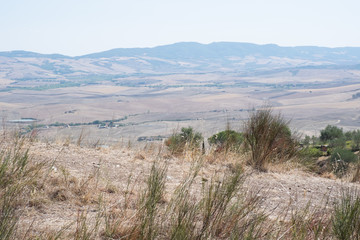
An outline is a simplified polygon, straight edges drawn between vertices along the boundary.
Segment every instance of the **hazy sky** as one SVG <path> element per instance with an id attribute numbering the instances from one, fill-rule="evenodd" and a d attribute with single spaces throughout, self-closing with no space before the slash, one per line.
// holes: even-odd
<path id="1" fill-rule="evenodd" d="M 360 0 L 354 0 L 24 0 L 0 0 L 0 51 L 19 50 L 33 51 L 43 53 L 59 53 L 73 56 L 102 51 L 114 48 L 133 47 L 150 47 L 184 41 L 191 41 L 205 43 L 224 41 L 239 42 L 248 42 L 262 44 L 273 43 L 283 46 L 312 45 L 333 47 L 344 46 L 360 46 L 360 32 L 358 28 L 360 21 Z"/>

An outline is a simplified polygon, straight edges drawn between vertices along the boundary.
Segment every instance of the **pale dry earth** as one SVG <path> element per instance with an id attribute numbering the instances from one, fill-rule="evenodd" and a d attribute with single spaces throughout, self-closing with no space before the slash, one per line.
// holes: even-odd
<path id="1" fill-rule="evenodd" d="M 98 209 L 98 196 L 102 195 L 102 201 L 110 208 L 123 204 L 125 192 L 131 189 L 132 197 L 136 198 L 145 186 L 146 178 L 154 161 L 167 163 L 167 175 L 165 201 L 169 201 L 172 193 L 179 184 L 187 178 L 195 159 L 190 155 L 178 158 L 167 155 L 160 145 L 148 145 L 142 148 L 128 147 L 120 144 L 112 147 L 80 147 L 73 144 L 34 142 L 31 147 L 30 154 L 33 160 L 52 163 L 47 181 L 51 182 L 62 181 L 75 181 L 82 182 L 99 170 L 99 175 L 95 175 L 98 182 L 97 188 L 92 189 L 84 202 L 66 195 L 65 199 L 60 200 L 56 198 L 50 201 L 44 201 L 38 206 L 27 206 L 20 222 L 25 230 L 31 225 L 36 231 L 57 231 L 66 226 L 70 229 L 74 228 L 79 212 L 87 210 L 89 222 L 94 221 Z M 274 220 L 286 212 L 298 210 L 303 210 L 308 206 L 312 209 L 323 209 L 330 208 L 342 195 L 346 190 L 357 190 L 360 185 L 343 180 L 335 180 L 321 177 L 311 173 L 306 173 L 299 169 L 289 169 L 285 165 L 281 168 L 275 168 L 266 173 L 260 173 L 245 167 L 243 192 L 248 195 L 255 194 L 261 198 L 261 207 Z M 194 184 L 194 194 L 199 196 L 201 192 L 201 187 L 204 181 L 210 181 L 216 175 L 214 179 L 219 180 L 238 161 L 243 161 L 243 159 L 232 156 L 228 158 L 224 157 L 214 158 L 210 156 L 204 156 L 205 161 Z M 54 185 L 54 189 L 49 189 L 47 194 L 51 196 L 58 187 Z M 109 192 L 109 187 L 117 190 Z"/>

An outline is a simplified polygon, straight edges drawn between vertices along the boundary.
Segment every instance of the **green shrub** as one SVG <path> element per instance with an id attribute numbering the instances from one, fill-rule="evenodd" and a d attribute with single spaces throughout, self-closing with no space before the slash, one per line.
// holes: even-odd
<path id="1" fill-rule="evenodd" d="M 172 154 L 179 154 L 183 153 L 185 149 L 187 149 L 194 150 L 199 148 L 202 138 L 203 140 L 202 134 L 198 132 L 194 132 L 193 128 L 191 127 L 187 127 L 189 128 L 183 128 L 181 129 L 181 133 L 174 133 L 171 137 L 167 139 L 165 143 L 168 147 Z"/>
<path id="2" fill-rule="evenodd" d="M 360 150 L 360 131 L 359 129 L 357 130 L 352 132 L 352 145 L 351 147 L 353 151 L 356 151 Z"/>
<path id="3" fill-rule="evenodd" d="M 243 141 L 243 137 L 242 133 L 237 132 L 233 130 L 225 130 L 213 135 L 209 138 L 208 139 L 209 144 L 213 146 L 216 146 L 217 150 L 221 151 L 222 150 L 228 151 L 229 150 L 233 150 L 238 151 Z"/>
<path id="4" fill-rule="evenodd" d="M 319 137 L 313 136 L 312 135 L 311 140 L 313 146 L 316 145 L 321 144 L 319 143 L 320 141 Z"/>
<path id="5" fill-rule="evenodd" d="M 331 164 L 332 164 L 334 173 L 338 176 L 340 177 L 346 174 L 349 164 L 358 160 L 358 158 L 354 153 L 349 150 L 345 149 L 338 148 L 333 150 L 329 159 Z"/>
<path id="6" fill-rule="evenodd" d="M 326 129 L 321 130 L 320 135 L 320 140 L 324 142 L 327 142 L 333 140 L 337 138 L 342 138 L 344 136 L 342 128 L 339 128 L 335 126 L 329 125 L 324 128 Z"/>
<path id="7" fill-rule="evenodd" d="M 329 147 L 332 148 L 345 148 L 346 144 L 346 139 L 343 137 L 339 137 L 341 138 L 335 138 L 329 141 Z"/>
<path id="8" fill-rule="evenodd" d="M 307 147 L 300 150 L 298 156 L 299 156 L 298 161 L 299 163 L 309 171 L 314 172 L 319 172 L 319 167 L 317 163 L 317 159 L 322 156 L 323 156 L 323 152 L 319 149 L 314 147 Z"/>
<path id="9" fill-rule="evenodd" d="M 305 136 L 305 137 L 302 141 L 301 143 L 306 146 L 308 147 L 310 144 L 311 139 L 310 136 L 306 135 Z"/>
<path id="10" fill-rule="evenodd" d="M 251 154 L 251 158 L 249 162 L 255 169 L 262 171 L 266 171 L 266 165 L 271 161 L 275 159 L 282 160 L 286 160 L 295 154 L 297 150 L 297 141 L 294 139 L 288 126 L 289 122 L 285 120 L 281 114 L 274 114 L 270 107 L 264 107 L 266 108 L 251 113 L 249 119 L 245 122 L 244 131 L 244 141 L 247 149 L 249 149 Z"/>
<path id="11" fill-rule="evenodd" d="M 341 240 L 356 239 L 360 239 L 360 198 L 353 193 L 348 192 L 341 198 L 340 202 L 335 205 L 332 223 L 333 232 L 336 238 Z"/>
<path id="12" fill-rule="evenodd" d="M 305 148 L 300 151 L 299 150 L 299 154 L 302 158 L 303 157 L 317 158 L 323 156 L 323 152 L 320 149 L 312 147 L 309 147 Z"/>
<path id="13" fill-rule="evenodd" d="M 352 132 L 350 131 L 348 131 L 344 133 L 344 138 L 345 136 L 346 141 L 348 141 L 352 140 Z"/>

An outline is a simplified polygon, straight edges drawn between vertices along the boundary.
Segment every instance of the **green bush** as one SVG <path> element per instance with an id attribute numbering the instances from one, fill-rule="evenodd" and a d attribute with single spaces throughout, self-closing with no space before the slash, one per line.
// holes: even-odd
<path id="1" fill-rule="evenodd" d="M 312 147 L 309 147 L 305 148 L 300 151 L 299 150 L 299 154 L 302 158 L 303 157 L 317 158 L 323 156 L 323 152 L 320 149 Z"/>
<path id="2" fill-rule="evenodd" d="M 341 240 L 354 239 L 360 239 L 360 200 L 359 196 L 355 196 L 355 194 L 348 192 L 341 198 L 340 202 L 335 205 L 334 213 L 333 215 L 332 226 L 333 232 L 336 238 Z"/>
<path id="3" fill-rule="evenodd" d="M 209 138 L 208 139 L 209 144 L 213 146 L 216 146 L 217 150 L 221 151 L 222 150 L 228 151 L 229 150 L 233 150 L 238 151 L 243 141 L 243 134 L 235 131 L 233 130 L 225 130 L 213 135 Z"/>
<path id="4" fill-rule="evenodd" d="M 344 138 L 345 136 L 346 141 L 348 141 L 352 140 L 352 134 L 354 134 L 350 131 L 348 131 L 344 133 Z"/>
<path id="5" fill-rule="evenodd" d="M 339 128 L 335 126 L 329 125 L 324 128 L 326 129 L 321 130 L 320 135 L 320 140 L 324 142 L 327 142 L 333 140 L 337 138 L 342 138 L 344 136 L 342 128 Z"/>
<path id="6" fill-rule="evenodd" d="M 319 171 L 319 167 L 317 163 L 317 159 L 322 156 L 323 156 L 323 152 L 319 149 L 314 147 L 307 147 L 305 148 L 304 148 L 299 151 L 299 155 L 298 162 L 309 171 L 313 172 L 317 172 Z"/>
<path id="7" fill-rule="evenodd" d="M 352 144 L 353 142 L 352 147 L 351 145 L 353 151 L 357 151 L 360 150 L 360 131 L 359 129 L 357 130 L 352 132 Z"/>
<path id="8" fill-rule="evenodd" d="M 203 140 L 202 134 L 198 132 L 194 132 L 193 128 L 191 127 L 187 127 L 189 128 L 183 128 L 181 129 L 181 133 L 174 133 L 171 137 L 167 139 L 165 143 L 167 147 L 168 147 L 172 154 L 179 154 L 183 153 L 185 149 L 187 149 L 194 150 L 199 148 L 202 138 Z"/>
<path id="9" fill-rule="evenodd" d="M 343 137 L 339 137 L 341 138 L 337 138 L 330 140 L 329 145 L 330 148 L 345 148 L 346 144 L 346 139 Z"/>
<path id="10" fill-rule="evenodd" d="M 302 144 L 308 147 L 310 144 L 311 139 L 310 136 L 306 135 L 305 134 L 305 138 L 302 140 Z"/>
<path id="11" fill-rule="evenodd" d="M 354 153 L 349 150 L 345 149 L 338 148 L 333 150 L 329 159 L 331 164 L 332 164 L 334 173 L 338 176 L 340 177 L 344 175 L 347 172 L 349 164 L 358 160 L 358 158 Z"/>

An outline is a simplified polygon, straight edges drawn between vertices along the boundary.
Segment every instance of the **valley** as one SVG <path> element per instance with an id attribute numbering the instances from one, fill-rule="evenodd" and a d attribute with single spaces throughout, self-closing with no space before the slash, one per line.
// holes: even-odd
<path id="1" fill-rule="evenodd" d="M 317 135 L 319 130 L 329 124 L 336 125 L 348 130 L 360 127 L 360 99 L 355 97 L 360 90 L 360 69 L 358 64 L 360 57 L 358 48 L 347 49 L 347 53 L 339 54 L 339 49 L 306 48 L 302 47 L 288 49 L 274 45 L 251 45 L 252 49 L 247 44 L 223 43 L 205 45 L 190 43 L 180 43 L 171 45 L 148 49 L 117 49 L 101 53 L 77 57 L 71 57 L 59 55 L 44 55 L 26 52 L 0 52 L 0 115 L 7 128 L 38 128 L 38 134 L 43 137 L 60 136 L 77 138 L 81 132 L 87 132 L 93 141 L 100 139 L 105 142 L 130 141 L 135 142 L 139 139 L 159 139 L 170 135 L 182 126 L 192 126 L 200 131 L 207 137 L 224 128 L 229 123 L 233 129 L 241 130 L 243 120 L 247 118 L 248 112 L 267 104 L 282 112 L 291 121 L 291 125 L 295 130 L 305 134 Z M 8 122 L 20 118 L 35 118 L 37 122 L 31 125 Z"/>

